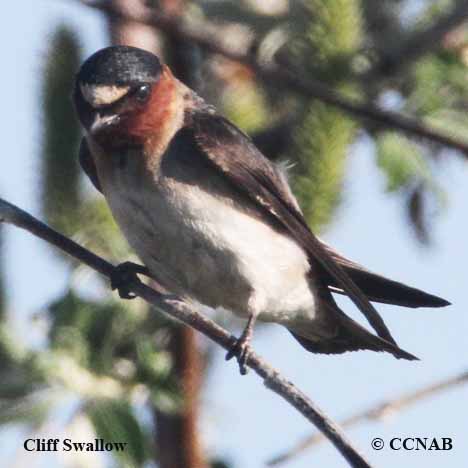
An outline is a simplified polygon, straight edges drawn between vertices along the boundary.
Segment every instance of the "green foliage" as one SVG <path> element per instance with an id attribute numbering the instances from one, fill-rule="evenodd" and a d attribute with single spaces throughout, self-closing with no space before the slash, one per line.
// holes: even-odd
<path id="1" fill-rule="evenodd" d="M 409 186 L 413 181 L 430 180 L 430 171 L 426 157 L 422 153 L 422 148 L 418 145 L 402 135 L 394 133 L 385 133 L 380 135 L 377 141 L 377 158 L 378 166 L 385 172 L 387 179 L 387 191 L 393 192 Z"/>
<path id="2" fill-rule="evenodd" d="M 35 354 L 26 350 L 19 345 L 5 319 L 0 322 L 0 360 L 1 364 L 0 377 L 1 381 L 0 390 L 0 424 L 16 423 L 39 424 L 44 420 L 50 408 L 50 402 L 40 396 L 46 385 L 45 377 L 38 366 Z"/>
<path id="3" fill-rule="evenodd" d="M 377 139 L 377 164 L 386 176 L 386 192 L 399 193 L 406 199 L 405 211 L 416 238 L 423 244 L 430 244 L 429 223 L 430 213 L 438 212 L 445 203 L 445 196 L 436 179 L 427 154 L 422 146 L 402 135 L 395 133 L 387 132 L 380 135 Z M 437 208 L 428 211 L 428 205 Z"/>
<path id="4" fill-rule="evenodd" d="M 298 161 L 295 169 L 294 188 L 308 223 L 316 230 L 322 229 L 331 221 L 334 211 L 339 204 L 347 151 L 354 138 L 355 126 L 342 112 L 312 100 L 303 105 L 302 119 L 297 128 L 292 149 L 287 155 L 291 159 Z M 338 0 L 309 0 L 304 3 L 305 9 L 302 21 L 294 24 L 293 39 L 289 47 L 295 64 L 315 78 L 320 78 L 335 86 L 340 91 L 354 92 L 354 87 L 345 81 L 350 73 L 350 63 L 362 40 L 360 5 L 358 1 Z"/>
<path id="5" fill-rule="evenodd" d="M 29 395 L 20 397 L 15 394 L 15 398 L 5 399 L 0 396 L 0 425 L 15 424 L 19 423 L 37 426 L 41 424 L 46 419 L 48 414 L 51 410 L 51 402 L 44 399 L 41 399 L 34 395 L 32 396 Z"/>
<path id="6" fill-rule="evenodd" d="M 468 141 L 468 118 L 464 109 L 465 105 L 465 97 L 468 92 L 468 81 L 466 77 L 466 64 L 462 61 L 461 52 L 443 50 L 419 61 L 414 67 L 412 77 L 412 84 L 405 107 L 408 111 L 425 119 L 427 123 L 442 131 L 457 138 Z"/>
<path id="7" fill-rule="evenodd" d="M 468 83 L 466 79 L 466 66 L 455 52 L 443 51 L 427 57 L 421 60 L 415 65 L 412 76 L 413 80 L 412 89 L 408 96 L 407 109 L 422 116 L 428 116 L 440 110 L 457 106 L 460 101 L 460 97 L 465 96 L 468 91 Z"/>
<path id="8" fill-rule="evenodd" d="M 67 28 L 63 26 L 58 28 L 53 34 L 45 65 L 42 98 L 44 132 L 41 163 L 42 167 L 42 190 L 43 211 L 48 222 L 65 232 L 69 233 L 73 231 L 73 227 L 78 220 L 74 212 L 78 204 L 79 196 L 79 171 L 77 157 L 80 138 L 80 132 L 70 97 L 74 82 L 74 76 L 80 65 L 81 59 L 77 37 Z"/>
<path id="9" fill-rule="evenodd" d="M 441 109 L 435 112 L 434 112 L 426 119 L 427 123 L 440 131 L 452 136 L 453 138 L 457 138 L 462 141 L 468 141 L 467 134 L 468 136 L 468 114 L 462 109 Z"/>
<path id="10" fill-rule="evenodd" d="M 425 10 L 423 10 L 423 14 L 419 15 L 416 21 L 415 28 L 420 29 L 427 27 L 429 27 L 432 23 L 445 15 L 453 9 L 457 3 L 462 3 L 458 0 L 436 0 L 438 1 L 427 2 L 428 4 Z"/>
<path id="11" fill-rule="evenodd" d="M 103 399 L 93 401 L 88 406 L 86 411 L 95 428 L 97 436 L 102 438 L 106 441 L 119 442 L 127 443 L 124 451 L 113 451 L 112 453 L 119 458 L 124 466 L 141 466 L 147 457 L 148 449 L 145 442 L 146 438 L 142 430 L 139 422 L 135 417 L 133 409 L 125 400 Z"/>
<path id="12" fill-rule="evenodd" d="M 41 386 L 43 383 L 42 377 L 35 364 L 34 354 L 25 351 L 18 347 L 8 335 L 8 330 L 3 323 L 0 330 L 0 357 L 2 364 L 2 384 L 0 387 L 0 398 L 14 399 L 18 399 L 26 397 Z"/>
<path id="13" fill-rule="evenodd" d="M 235 123 L 248 132 L 253 132 L 263 127 L 270 117 L 268 110 L 268 104 L 262 92 L 251 83 L 246 83 L 240 86 L 233 87 L 225 91 L 222 101 L 224 112 Z"/>
<path id="14" fill-rule="evenodd" d="M 140 378 L 144 376 L 145 379 L 150 379 L 156 382 L 169 378 L 172 367 L 172 361 L 169 352 L 159 352 L 155 350 L 154 342 L 151 338 L 146 336 L 141 339 L 139 339 L 136 345 L 136 356 L 139 364 Z"/>
<path id="15" fill-rule="evenodd" d="M 341 197 L 341 191 L 346 159 L 346 152 L 354 135 L 352 122 L 338 111 L 329 108 L 320 103 L 315 103 L 305 117 L 296 134 L 295 143 L 300 161 L 294 182 L 294 189 L 309 225 L 314 229 L 320 230 L 330 222 Z"/>
<path id="16" fill-rule="evenodd" d="M 303 3 L 304 9 L 302 17 L 292 25 L 292 40 L 288 48 L 294 62 L 306 73 L 317 79 L 318 78 L 325 80 L 329 83 L 340 83 L 350 71 L 350 61 L 360 46 L 362 39 L 362 23 L 359 0 L 305 0 Z"/>
<path id="17" fill-rule="evenodd" d="M 49 334 L 51 348 L 64 352 L 71 357 L 81 366 L 98 375 L 106 375 L 116 379 L 123 384 L 143 384 L 147 387 L 156 406 L 166 410 L 178 407 L 179 403 L 178 392 L 171 377 L 172 361 L 169 354 L 157 344 L 156 337 L 164 331 L 165 324 L 153 317 L 154 313 L 125 306 L 124 303 L 111 300 L 97 302 L 83 300 L 70 291 L 49 307 L 51 323 Z"/>
<path id="18" fill-rule="evenodd" d="M 134 334 L 141 319 L 129 308 L 124 307 L 122 303 L 113 301 L 107 301 L 95 302 L 83 300 L 70 291 L 64 297 L 52 304 L 49 308 L 51 323 L 49 334 L 52 349 L 59 349 L 68 353 L 80 364 L 97 373 L 106 373 L 111 371 L 114 364 L 114 359 L 119 356 L 121 350 L 131 345 L 134 339 Z"/>

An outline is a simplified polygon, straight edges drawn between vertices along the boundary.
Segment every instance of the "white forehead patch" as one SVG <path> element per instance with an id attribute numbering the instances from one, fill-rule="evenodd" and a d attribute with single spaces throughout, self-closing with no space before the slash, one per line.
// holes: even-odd
<path id="1" fill-rule="evenodd" d="M 84 98 L 92 107 L 97 108 L 112 104 L 124 96 L 129 92 L 130 88 L 129 86 L 102 85 L 80 84 L 81 91 Z"/>

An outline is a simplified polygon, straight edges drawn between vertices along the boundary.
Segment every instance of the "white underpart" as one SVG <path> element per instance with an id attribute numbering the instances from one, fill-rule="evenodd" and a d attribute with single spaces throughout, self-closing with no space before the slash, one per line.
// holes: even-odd
<path id="1" fill-rule="evenodd" d="M 306 254 L 296 242 L 224 199 L 202 189 L 196 185 L 186 185 L 173 179 L 159 180 L 157 184 L 143 184 L 137 167 L 131 167 L 140 159 L 137 154 L 128 158 L 127 168 L 104 173 L 100 177 L 104 192 L 116 220 L 133 248 L 145 264 L 175 293 L 185 293 L 200 302 L 212 307 L 222 307 L 244 317 L 254 312 L 261 320 L 285 323 L 316 318 L 316 297 L 308 275 L 310 269 Z"/>
<path id="2" fill-rule="evenodd" d="M 81 91 L 84 98 L 93 108 L 97 108 L 109 105 L 114 103 L 128 93 L 131 87 L 126 86 L 104 85 L 80 84 Z"/>

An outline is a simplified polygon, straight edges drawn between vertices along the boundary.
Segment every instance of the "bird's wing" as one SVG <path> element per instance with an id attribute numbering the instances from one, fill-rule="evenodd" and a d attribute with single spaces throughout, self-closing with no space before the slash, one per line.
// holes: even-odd
<path id="1" fill-rule="evenodd" d="M 89 149 L 86 139 L 82 138 L 79 150 L 79 162 L 81 167 L 89 178 L 96 189 L 102 193 L 101 185 L 98 176 L 95 164 Z"/>
<path id="2" fill-rule="evenodd" d="M 395 344 L 395 342 L 384 322 L 366 296 L 358 287 L 325 247 L 323 243 L 312 233 L 297 206 L 293 196 L 285 187 L 286 185 L 272 163 L 261 154 L 248 137 L 227 120 L 219 116 L 205 112 L 193 112 L 187 120 L 185 131 L 189 130 L 202 157 L 224 176 L 234 189 L 250 199 L 254 204 L 262 219 L 276 227 L 280 227 L 306 251 L 309 257 L 309 262 L 315 267 L 321 266 L 333 280 L 337 286 L 347 294 L 365 316 L 379 336 Z"/>
<path id="3" fill-rule="evenodd" d="M 341 266 L 354 282 L 368 298 L 371 301 L 415 308 L 420 307 L 442 307 L 451 304 L 444 299 L 374 273 L 368 270 L 361 265 L 350 260 L 339 253 L 328 245 L 322 242 L 324 248 L 334 260 L 337 263 Z M 330 288 L 334 292 L 344 294 L 343 289 L 332 275 L 325 273 L 324 281 Z"/>

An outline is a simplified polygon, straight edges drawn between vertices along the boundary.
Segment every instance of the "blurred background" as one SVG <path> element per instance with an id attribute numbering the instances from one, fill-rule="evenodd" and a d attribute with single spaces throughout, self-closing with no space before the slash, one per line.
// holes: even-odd
<path id="1" fill-rule="evenodd" d="M 338 422 L 365 412 L 350 422 L 346 433 L 376 467 L 464 467 L 468 458 L 466 337 L 468 331 L 467 154 L 381 126 L 370 120 L 359 121 L 340 110 L 258 79 L 252 69 L 219 55 L 206 52 L 184 38 L 120 18 L 72 0 L 16 1 L 3 4 L 2 43 L 2 167 L 0 171 L 0 196 L 16 204 L 115 263 L 133 258 L 102 198 L 81 174 L 76 160 L 80 134 L 70 98 L 75 73 L 86 56 L 111 43 L 136 45 L 160 54 L 178 76 L 252 136 L 269 159 L 289 162 L 292 185 L 311 227 L 344 254 L 378 272 L 446 298 L 454 304 L 448 308 L 432 310 L 377 306 L 400 345 L 421 358 L 420 362 L 400 362 L 390 356 L 367 352 L 330 357 L 306 353 L 280 326 L 258 326 L 253 347 Z M 0 325 L 0 467 L 65 467 L 256 468 L 287 452 L 316 431 L 308 422 L 277 396 L 266 389 L 254 373 L 240 378 L 236 363 L 223 361 L 225 353 L 196 333 L 169 320 L 139 300 L 121 302 L 100 277 L 23 231 L 1 226 Z M 266 64 L 280 63 L 304 78 L 318 80 L 348 98 L 418 118 L 423 123 L 468 144 L 468 6 L 466 1 L 372 0 L 163 0 L 157 1 L 115 0 L 106 2 L 125 15 L 139 14 L 148 8 L 212 37 L 214 42 Z M 22 447 L 26 438 L 126 441 L 129 449 L 121 453 L 28 452 Z M 372 438 L 381 436 L 387 444 L 392 437 L 452 437 L 452 451 L 373 451 Z M 284 467 L 346 467 L 344 460 L 327 441 L 291 456 Z M 238 335 L 241 325 L 223 312 L 206 312 Z M 347 313 L 362 321 L 349 302 L 339 301 Z"/>

